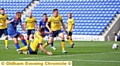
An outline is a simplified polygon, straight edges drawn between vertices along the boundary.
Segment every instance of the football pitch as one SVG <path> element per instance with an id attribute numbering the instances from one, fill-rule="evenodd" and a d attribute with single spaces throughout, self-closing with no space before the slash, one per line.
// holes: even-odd
<path id="1" fill-rule="evenodd" d="M 85 41 L 75 41 L 74 44 L 75 42 L 75 47 L 73 48 L 68 48 L 70 43 L 66 42 L 66 49 L 68 52 L 67 54 L 63 54 L 61 51 L 61 45 L 60 41 L 56 41 L 54 42 L 55 46 L 58 49 L 56 50 L 52 50 L 49 45 L 46 49 L 54 53 L 53 54 L 52 56 L 47 55 L 44 53 L 40 52 L 40 49 L 37 55 L 28 55 L 18 54 L 15 48 L 13 41 L 9 41 L 9 50 L 5 50 L 4 45 L 4 41 L 2 40 L 0 40 L 0 61 L 71 61 L 73 62 L 73 66 L 120 66 L 120 47 L 116 50 L 114 50 L 111 48 L 113 43 L 118 43 L 120 46 L 120 42 L 106 42 L 108 41 L 104 42 L 97 42 L 89 41 L 91 42 Z M 23 45 L 20 41 L 20 46 L 22 47 Z"/>

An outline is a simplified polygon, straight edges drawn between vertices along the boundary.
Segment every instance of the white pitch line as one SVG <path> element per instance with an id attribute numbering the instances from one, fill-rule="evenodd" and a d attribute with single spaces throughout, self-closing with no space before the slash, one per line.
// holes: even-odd
<path id="1" fill-rule="evenodd" d="M 76 59 L 72 59 L 73 60 L 71 61 L 75 61 L 88 62 L 94 62 L 107 63 L 120 63 L 120 61 L 107 60 L 86 60 Z M 65 61 L 66 60 L 67 61 L 72 60 L 70 59 L 58 59 L 58 60 L 53 58 L 52 60 L 59 61 Z M 33 58 L 36 59 L 41 59 L 39 58 Z M 27 57 L 26 59 L 28 59 Z M 30 59 L 30 58 L 29 57 L 29 59 Z"/>
<path id="2" fill-rule="evenodd" d="M 112 62 L 115 63 L 113 62 L 120 63 L 120 61 L 116 61 L 110 60 L 77 60 L 78 61 L 90 62 L 110 62 L 110 63 Z M 74 60 L 73 59 L 73 61 L 74 61 Z M 76 61 L 76 60 L 75 60 L 75 61 Z"/>
<path id="3" fill-rule="evenodd" d="M 78 61 L 89 62 L 110 62 L 110 63 L 112 62 L 115 63 L 113 62 L 120 63 L 120 61 L 107 60 L 86 60 L 76 59 L 72 59 L 73 62 L 74 61 Z M 64 62 L 65 59 L 60 59 L 58 60 L 63 60 Z M 72 60 L 71 59 L 66 59 L 69 60 Z M 55 58 L 55 60 L 56 60 L 56 59 Z"/>
<path id="4" fill-rule="evenodd" d="M 37 55 L 31 55 L 31 57 L 26 58 L 28 57 L 24 58 L 19 58 L 22 59 L 37 59 L 44 58 L 48 58 L 53 57 L 51 58 L 60 57 L 64 57 L 68 56 L 66 57 L 71 56 L 78 56 L 87 55 L 91 55 L 104 54 L 113 54 L 120 53 L 120 52 L 104 52 L 102 53 L 96 53 L 84 54 L 78 54 L 66 55 L 56 55 L 50 56 L 38 57 L 34 57 Z"/>

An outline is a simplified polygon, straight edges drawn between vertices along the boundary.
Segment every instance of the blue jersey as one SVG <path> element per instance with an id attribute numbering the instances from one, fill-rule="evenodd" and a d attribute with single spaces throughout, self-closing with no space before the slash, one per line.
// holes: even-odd
<path id="1" fill-rule="evenodd" d="M 9 24 L 8 25 L 7 32 L 8 30 L 8 35 L 15 35 L 17 32 L 17 26 L 21 21 L 22 23 L 21 19 L 18 19 L 14 18 L 14 21 Z M 12 20 L 12 19 L 11 18 L 11 20 Z"/>
<path id="2" fill-rule="evenodd" d="M 120 39 L 120 35 L 117 35 L 117 39 Z"/>
<path id="3" fill-rule="evenodd" d="M 44 22 L 42 19 L 39 23 L 39 27 L 43 27 L 45 30 L 45 31 L 49 32 L 48 28 L 46 27 L 46 23 L 48 22 Z"/>
<path id="4" fill-rule="evenodd" d="M 115 36 L 117 36 L 117 39 L 120 39 L 120 34 L 115 33 Z"/>

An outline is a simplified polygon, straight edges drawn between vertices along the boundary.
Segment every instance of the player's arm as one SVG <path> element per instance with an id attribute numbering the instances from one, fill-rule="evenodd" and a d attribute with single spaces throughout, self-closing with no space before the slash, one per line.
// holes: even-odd
<path id="1" fill-rule="evenodd" d="M 61 24 L 65 32 L 67 32 L 65 26 L 63 22 L 62 16 L 60 16 Z"/>
<path id="2" fill-rule="evenodd" d="M 14 21 L 14 17 L 12 20 L 6 20 L 7 25 L 8 24 Z"/>
<path id="3" fill-rule="evenodd" d="M 48 52 L 48 51 L 44 49 L 46 48 L 44 48 L 42 43 L 40 43 L 39 46 L 42 51 L 49 55 L 52 55 L 52 52 Z"/>
<path id="4" fill-rule="evenodd" d="M 42 26 L 42 21 L 40 21 L 38 27 L 41 28 Z"/>
<path id="5" fill-rule="evenodd" d="M 40 20 L 38 27 L 38 28 L 42 28 L 41 27 L 42 23 L 41 25 L 42 22 Z"/>
<path id="6" fill-rule="evenodd" d="M 67 33 L 66 28 L 63 22 L 63 20 L 61 20 L 61 23 L 65 32 Z"/>
<path id="7" fill-rule="evenodd" d="M 74 25 L 73 23 L 71 33 L 74 29 Z"/>
<path id="8" fill-rule="evenodd" d="M 66 24 L 65 27 L 66 29 L 68 26 L 68 24 Z"/>
<path id="9" fill-rule="evenodd" d="M 49 18 L 47 23 L 46 24 L 47 29 L 48 27 L 49 32 L 53 33 L 52 32 L 52 29 L 51 31 L 49 24 L 50 26 L 51 18 Z"/>
<path id="10" fill-rule="evenodd" d="M 35 21 L 35 25 L 38 27 L 37 21 Z"/>
<path id="11" fill-rule="evenodd" d="M 38 24 L 37 23 L 36 18 L 34 19 L 35 23 L 35 28 L 37 29 L 38 28 Z"/>
<path id="12" fill-rule="evenodd" d="M 49 33 L 52 33 L 52 29 L 51 31 L 49 24 L 50 26 L 50 22 L 47 22 L 46 25 L 47 29 L 48 27 Z"/>
<path id="13" fill-rule="evenodd" d="M 65 25 L 64 24 L 62 19 L 61 22 L 61 23 L 63 27 L 64 31 L 66 31 Z"/>
<path id="14" fill-rule="evenodd" d="M 36 30 L 37 30 L 39 26 L 38 25 L 36 20 L 35 22 L 35 26 Z"/>
<path id="15" fill-rule="evenodd" d="M 72 24 L 72 28 L 71 33 L 74 29 L 74 18 Z"/>
<path id="16" fill-rule="evenodd" d="M 113 32 L 113 33 L 115 36 L 115 41 L 117 41 L 117 33 Z"/>
<path id="17" fill-rule="evenodd" d="M 50 34 L 50 32 L 44 32 L 44 34 Z"/>
<path id="18" fill-rule="evenodd" d="M 28 19 L 26 18 L 24 26 L 25 29 L 27 27 L 27 23 Z"/>
<path id="19" fill-rule="evenodd" d="M 25 22 L 24 26 L 26 29 L 27 25 L 27 22 Z"/>
<path id="20" fill-rule="evenodd" d="M 38 28 L 38 25 L 35 17 L 35 24 Z"/>
<path id="21" fill-rule="evenodd" d="M 117 41 L 117 36 L 115 36 L 115 41 Z"/>
<path id="22" fill-rule="evenodd" d="M 25 32 L 27 32 L 26 29 L 22 23 L 20 21 L 20 25 Z"/>

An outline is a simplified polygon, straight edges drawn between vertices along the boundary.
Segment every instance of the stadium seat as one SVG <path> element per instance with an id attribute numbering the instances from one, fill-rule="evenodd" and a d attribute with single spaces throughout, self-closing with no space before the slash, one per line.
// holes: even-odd
<path id="1" fill-rule="evenodd" d="M 67 13 L 71 12 L 73 13 L 73 17 L 75 20 L 75 29 L 73 33 L 73 35 L 101 35 L 104 31 L 109 24 L 113 18 L 117 13 L 120 13 L 120 4 L 119 0 L 40 0 L 40 3 L 36 6 L 35 7 L 32 11 L 34 15 L 37 19 L 37 21 L 40 21 L 40 17 L 41 18 L 43 13 L 47 13 L 49 18 L 52 14 L 52 9 L 57 8 L 59 9 L 59 13 L 63 16 L 63 20 L 66 25 L 67 18 L 68 20 Z M 19 5 L 22 6 L 24 6 L 24 4 Z"/>

